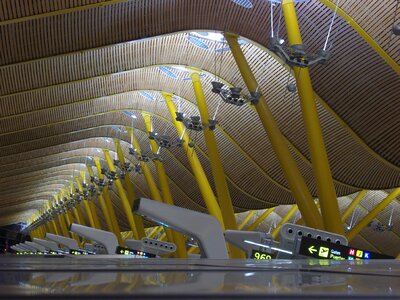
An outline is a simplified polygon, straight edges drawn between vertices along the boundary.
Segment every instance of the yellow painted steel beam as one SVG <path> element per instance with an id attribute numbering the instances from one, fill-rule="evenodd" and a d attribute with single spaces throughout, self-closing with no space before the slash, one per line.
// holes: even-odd
<path id="1" fill-rule="evenodd" d="M 354 226 L 346 236 L 349 242 L 354 239 L 355 236 L 360 233 L 362 229 L 368 225 L 374 218 L 378 216 L 378 214 L 390 204 L 394 199 L 400 195 L 400 188 L 396 188 L 372 210 L 359 222 Z"/>
<path id="2" fill-rule="evenodd" d="M 335 189 L 327 155 L 326 149 L 320 124 L 312 85 L 308 67 L 304 68 L 293 66 L 294 74 L 296 80 L 305 129 L 307 136 L 313 171 L 315 181 L 318 192 L 324 226 L 325 230 L 340 234 L 344 234 L 344 229 L 341 221 L 340 212 Z M 288 36 L 289 45 L 302 45 L 302 40 L 299 25 L 298 25 L 296 12 L 293 0 L 282 0 L 282 8 Z"/>
<path id="3" fill-rule="evenodd" d="M 281 166 L 283 172 L 289 184 L 292 193 L 306 222 L 307 226 L 320 229 L 324 229 L 322 218 L 313 200 L 310 192 L 291 154 L 287 144 L 267 104 L 265 97 L 262 95 L 255 107 L 261 121 L 270 140 L 273 149 Z M 238 37 L 231 34 L 224 34 L 243 79 L 249 91 L 254 91 L 258 90 L 258 84 L 250 68 L 238 42 Z"/>
<path id="4" fill-rule="evenodd" d="M 92 217 L 94 222 L 95 228 L 100 229 L 102 229 L 101 226 L 100 220 L 98 216 L 94 202 L 90 200 L 85 200 L 88 202 Z M 82 181 L 82 185 L 78 185 L 80 188 L 82 192 L 83 190 L 83 188 L 88 186 L 88 184 L 86 180 L 86 176 L 85 171 L 81 170 L 80 173 L 81 180 L 77 179 L 78 182 Z"/>
<path id="5" fill-rule="evenodd" d="M 106 222 L 107 228 L 109 231 L 114 232 L 113 229 L 112 221 L 105 202 L 102 191 L 98 193 L 98 199 L 103 215 Z M 93 171 L 91 166 L 87 165 L 86 166 L 90 177 L 94 177 Z"/>
<path id="6" fill-rule="evenodd" d="M 266 210 L 256 219 L 256 221 L 250 225 L 247 229 L 247 231 L 251 231 L 257 228 L 258 225 L 262 222 L 273 212 L 275 208 L 271 208 Z"/>
<path id="7" fill-rule="evenodd" d="M 116 178 L 114 181 L 115 186 L 118 192 L 118 194 L 120 198 L 130 227 L 132 232 L 133 232 L 134 236 L 138 236 L 138 234 L 133 217 L 131 207 L 127 196 L 119 178 Z M 104 149 L 103 148 L 103 153 L 109 169 L 112 172 L 116 172 L 116 170 L 112 159 L 108 150 Z"/>
<path id="8" fill-rule="evenodd" d="M 112 231 L 117 237 L 119 244 L 122 245 L 124 244 L 121 234 L 121 232 L 116 215 L 114 210 L 109 192 L 109 188 L 110 187 L 106 186 L 103 189 L 102 194 L 109 217 L 110 216 L 112 227 Z M 94 157 L 95 164 L 98 176 L 99 179 L 103 180 L 104 176 L 101 171 L 101 167 L 100 158 L 98 157 Z"/>
<path id="9" fill-rule="evenodd" d="M 126 174 L 124 180 L 124 185 L 127 192 L 130 206 L 132 208 L 133 203 L 136 198 L 136 196 L 134 191 L 133 184 L 129 175 L 130 174 Z M 143 221 L 142 217 L 134 214 L 133 213 L 133 217 L 138 236 L 134 236 L 135 239 L 140 239 L 146 236 L 145 233 L 144 228 Z M 119 160 L 122 166 L 125 164 L 125 159 L 121 146 L 120 142 L 118 139 L 114 139 L 114 142 Z"/>
<path id="10" fill-rule="evenodd" d="M 51 221 L 54 231 L 54 232 L 56 235 L 60 235 L 61 233 L 60 227 L 59 229 L 57 222 L 55 221 L 57 220 L 52 219 Z"/>
<path id="11" fill-rule="evenodd" d="M 271 234 L 272 234 L 273 239 L 276 239 L 279 233 L 282 226 L 283 225 L 288 222 L 290 218 L 294 215 L 298 208 L 298 206 L 297 205 L 293 205 L 287 214 L 282 218 L 280 222 L 277 226 L 272 232 Z"/>
<path id="12" fill-rule="evenodd" d="M 368 34 L 355 20 L 342 9 L 338 6 L 336 13 L 346 21 L 348 25 L 352 27 L 355 32 L 377 53 L 393 70 L 397 75 L 400 75 L 400 65 L 377 43 L 375 39 Z M 336 10 L 336 4 L 329 0 L 318 0 L 323 4 L 332 10 Z"/>
<path id="13" fill-rule="evenodd" d="M 226 229 L 234 230 L 238 229 L 231 198 L 221 158 L 219 154 L 217 143 L 215 138 L 214 131 L 207 128 L 205 128 L 204 133 L 208 156 L 209 156 L 211 168 L 215 186 L 217 197 Z M 210 118 L 199 73 L 194 71 L 191 76 L 193 87 L 203 126 L 207 125 Z M 246 258 L 244 252 L 229 244 L 229 253 L 231 258 Z"/>
<path id="14" fill-rule="evenodd" d="M 147 163 L 140 161 L 140 165 L 142 170 L 145 177 L 146 182 L 148 186 L 150 193 L 152 199 L 158 201 L 163 202 L 163 199 L 158 188 Z M 127 127 L 128 134 L 129 134 L 133 143 L 133 146 L 136 152 L 140 155 L 141 155 L 141 147 L 134 134 L 133 128 Z M 173 242 L 173 237 L 172 230 L 168 228 L 165 228 L 168 238 L 169 241 Z"/>
<path id="15" fill-rule="evenodd" d="M 68 229 L 69 229 L 71 224 L 74 222 L 72 215 L 73 214 L 69 211 L 67 211 L 64 216 L 65 216 L 66 224 Z M 78 243 L 79 246 L 81 243 L 79 236 L 74 233 L 71 233 L 72 238 L 74 238 Z"/>
<path id="16" fill-rule="evenodd" d="M 68 229 L 63 215 L 61 214 L 60 214 L 57 216 L 58 220 L 62 235 L 66 237 L 70 237 Z"/>
<path id="17" fill-rule="evenodd" d="M 241 230 L 242 230 L 252 218 L 255 214 L 256 211 L 252 210 L 253 211 L 249 211 L 249 212 L 240 224 L 239 223 L 238 229 Z"/>
<path id="18" fill-rule="evenodd" d="M 162 196 L 163 202 L 170 205 L 174 205 L 174 203 L 164 165 L 160 160 L 154 160 L 153 162 L 155 165 L 160 185 Z M 170 234 L 172 235 L 172 240 L 176 244 L 177 248 L 176 255 L 174 255 L 178 258 L 187 258 L 187 254 L 185 241 L 183 235 L 175 230 L 171 230 Z M 152 127 L 151 118 L 149 114 L 142 114 L 144 120 L 147 133 L 149 133 L 153 130 Z M 159 148 L 157 144 L 154 140 L 149 140 L 153 154 L 155 154 L 158 152 Z M 167 234 L 168 234 L 168 229 L 166 230 Z"/>
<path id="19" fill-rule="evenodd" d="M 166 93 L 162 93 L 170 114 L 179 136 L 182 136 L 184 141 L 183 146 L 185 152 L 192 169 L 192 171 L 198 184 L 201 193 L 207 208 L 210 214 L 214 216 L 220 223 L 223 231 L 225 227 L 221 211 L 216 198 L 205 173 L 195 151 L 195 149 L 188 146 L 189 142 L 189 136 L 186 132 L 182 123 L 176 121 L 176 108 L 175 104 L 172 99 L 173 94 Z"/>
<path id="20" fill-rule="evenodd" d="M 367 190 L 361 190 L 354 199 L 346 209 L 341 218 L 341 222 L 344 223 L 347 219 L 349 217 L 360 202 L 367 192 Z"/>
<path id="21" fill-rule="evenodd" d="M 155 238 L 163 229 L 163 227 L 162 226 L 158 226 L 154 228 L 154 232 L 153 230 L 149 235 L 149 238 Z"/>
<path id="22" fill-rule="evenodd" d="M 89 220 L 90 225 L 92 228 L 96 228 L 96 225 L 93 217 L 92 212 L 89 205 L 88 200 L 84 199 L 82 201 L 86 214 Z M 77 192 L 83 192 L 83 188 L 78 178 L 76 177 L 74 177 L 74 179 L 78 186 L 78 191 L 74 191 Z M 71 184 L 71 188 L 74 188 L 73 185 L 72 181 Z"/>

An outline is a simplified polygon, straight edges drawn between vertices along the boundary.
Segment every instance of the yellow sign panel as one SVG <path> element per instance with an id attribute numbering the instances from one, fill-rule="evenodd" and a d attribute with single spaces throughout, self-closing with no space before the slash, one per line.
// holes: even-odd
<path id="1" fill-rule="evenodd" d="M 320 247 L 319 251 L 319 255 L 320 257 L 324 257 L 327 258 L 329 254 L 329 248 L 325 247 Z"/>

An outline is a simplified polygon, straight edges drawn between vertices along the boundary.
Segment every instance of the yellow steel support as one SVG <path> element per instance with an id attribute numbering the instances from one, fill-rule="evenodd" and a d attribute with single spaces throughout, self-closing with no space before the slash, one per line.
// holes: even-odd
<path id="1" fill-rule="evenodd" d="M 239 225 L 238 228 L 240 230 L 242 230 L 248 223 L 252 218 L 255 214 L 256 211 L 252 210 L 253 211 L 250 211 Z"/>
<path id="2" fill-rule="evenodd" d="M 229 190 L 224 171 L 222 162 L 219 153 L 217 143 L 215 138 L 214 131 L 207 128 L 204 131 L 204 135 L 214 181 L 218 200 L 225 226 L 226 229 L 237 230 L 238 228 L 230 195 Z M 207 124 L 210 118 L 200 78 L 200 74 L 197 72 L 192 72 L 191 78 L 203 126 Z M 246 258 L 244 252 L 235 247 L 229 245 L 230 258 Z"/>
<path id="3" fill-rule="evenodd" d="M 149 189 L 151 198 L 154 200 L 158 201 L 163 202 L 160 192 L 158 189 L 156 184 L 149 167 L 146 163 L 141 161 L 140 164 L 147 184 Z M 128 127 L 127 129 L 128 133 L 131 137 L 133 144 L 134 149 L 138 152 L 139 156 L 141 153 L 141 147 L 139 143 L 134 135 L 133 128 Z M 165 228 L 167 235 L 169 241 L 173 242 L 173 239 L 172 230 L 168 228 Z"/>
<path id="4" fill-rule="evenodd" d="M 84 199 L 82 202 L 84 206 L 85 210 L 89 220 L 90 226 L 93 228 L 97 228 L 95 223 L 94 218 L 92 214 L 92 210 L 90 208 L 88 200 Z M 78 178 L 76 177 L 74 177 L 75 182 L 77 183 L 79 192 L 83 192 L 83 188 Z M 71 182 L 71 187 L 73 187 L 73 185 Z"/>
<path id="5" fill-rule="evenodd" d="M 160 226 L 156 226 L 154 227 L 153 227 L 149 233 L 146 235 L 150 238 L 151 238 L 155 235 L 158 230 L 162 231 L 161 230 L 162 227 Z"/>
<path id="6" fill-rule="evenodd" d="M 89 206 L 92 216 L 95 226 L 95 228 L 99 229 L 103 229 L 101 227 L 100 220 L 97 213 L 96 208 L 96 207 L 93 201 L 87 200 L 89 205 Z M 85 186 L 87 185 L 85 173 L 84 171 L 80 171 L 81 179 Z M 81 190 L 83 191 L 83 187 L 82 185 L 78 185 Z M 80 181 L 78 180 L 77 180 L 78 182 Z"/>
<path id="7" fill-rule="evenodd" d="M 262 222 L 273 212 L 275 208 L 271 208 L 266 210 L 265 211 L 265 212 L 260 215 L 256 220 L 255 222 L 250 225 L 247 229 L 247 231 L 251 231 L 257 228 L 258 225 Z"/>
<path id="8" fill-rule="evenodd" d="M 61 234 L 61 230 L 59 228 L 54 218 L 53 220 L 52 218 L 51 222 L 54 229 L 54 233 L 57 235 L 60 235 Z"/>
<path id="9" fill-rule="evenodd" d="M 50 222 L 46 222 L 45 224 L 46 232 L 51 233 L 55 233 L 53 231 L 53 227 L 52 229 Z"/>
<path id="10" fill-rule="evenodd" d="M 372 210 L 359 222 L 355 225 L 347 235 L 347 237 L 348 241 L 349 241 L 353 240 L 356 235 L 360 233 L 362 229 L 368 225 L 377 215 L 391 203 L 394 199 L 400 195 L 400 188 L 397 188 L 394 190 L 383 200 Z"/>
<path id="11" fill-rule="evenodd" d="M 117 236 L 118 241 L 120 245 L 124 245 L 124 242 L 121 235 L 121 231 L 119 225 L 115 212 L 112 201 L 110 196 L 109 187 L 105 186 L 103 190 L 103 195 L 105 203 L 111 219 L 114 234 Z"/>
<path id="12" fill-rule="evenodd" d="M 302 113 L 307 136 L 314 176 L 318 192 L 321 209 L 325 230 L 340 234 L 344 234 L 344 229 L 341 221 L 340 212 L 328 159 L 318 116 L 314 93 L 308 68 L 293 67 L 296 80 Z M 302 45 L 302 40 L 293 0 L 282 0 L 282 7 L 290 45 Z"/>
<path id="13" fill-rule="evenodd" d="M 132 232 L 135 237 L 139 236 L 138 235 L 138 234 L 133 217 L 130 204 L 128 199 L 125 193 L 125 191 L 121 183 L 119 178 L 116 178 L 114 181 L 115 186 L 117 190 L 123 206 L 126 216 Z M 104 157 L 111 172 L 116 172 L 116 171 L 112 158 L 111 158 L 108 150 L 104 149 L 103 148 Z"/>
<path id="14" fill-rule="evenodd" d="M 117 219 L 112 203 L 112 201 L 109 192 L 109 188 L 110 187 L 106 186 L 103 189 L 102 194 L 106 206 L 106 210 L 108 213 L 110 217 L 112 226 L 112 230 L 113 232 L 117 237 L 119 244 L 122 245 L 124 244 L 122 237 L 120 228 Z M 104 176 L 101 172 L 101 165 L 100 160 L 98 157 L 94 157 L 94 159 L 99 179 L 103 180 Z"/>
<path id="15" fill-rule="evenodd" d="M 367 190 L 363 190 L 358 193 L 358 194 L 346 209 L 341 218 L 341 222 L 344 223 L 347 219 L 349 217 L 360 202 L 367 192 Z"/>
<path id="16" fill-rule="evenodd" d="M 98 199 L 101 209 L 109 231 L 114 232 L 112 223 L 111 218 L 109 213 L 103 196 L 103 192 L 99 192 L 98 195 Z M 90 177 L 94 177 L 93 171 L 91 166 L 87 165 L 86 166 Z M 100 171 L 101 178 L 102 180 L 104 176 L 103 176 Z"/>
<path id="17" fill-rule="evenodd" d="M 126 174 L 124 180 L 125 189 L 126 189 L 130 206 L 131 208 L 133 204 L 133 202 L 136 198 L 133 187 L 133 184 L 130 177 L 129 178 L 129 174 Z M 144 228 L 143 221 L 142 217 L 137 215 L 133 214 L 134 223 L 137 230 L 138 236 L 134 236 L 135 239 L 140 239 L 146 236 L 145 233 Z M 118 158 L 122 166 L 125 164 L 125 158 L 121 147 L 120 142 L 118 139 L 114 139 L 115 146 L 117 151 Z"/>
<path id="18" fill-rule="evenodd" d="M 160 184 L 162 196 L 165 203 L 170 205 L 174 205 L 173 199 L 164 165 L 160 160 L 156 160 L 152 162 L 154 162 Z M 171 230 L 172 240 L 177 246 L 176 257 L 179 258 L 187 258 L 187 253 L 184 238 L 181 233 L 177 232 L 178 231 Z M 151 119 L 149 114 L 142 114 L 144 119 L 147 133 L 151 133 L 152 129 Z M 154 154 L 158 152 L 159 148 L 157 144 L 154 140 L 150 140 L 149 139 L 152 151 Z M 169 229 L 166 229 L 167 235 Z"/>
<path id="19" fill-rule="evenodd" d="M 63 215 L 61 214 L 57 216 L 58 218 L 58 219 L 60 226 L 62 235 L 66 237 L 70 237 L 68 229 Z"/>
<path id="20" fill-rule="evenodd" d="M 316 206 L 305 182 L 296 164 L 273 116 L 267 104 L 265 97 L 263 95 L 255 106 L 256 110 L 270 140 L 273 149 L 281 166 L 283 172 L 287 180 L 293 195 L 305 220 L 307 225 L 314 228 L 323 229 L 323 223 L 322 218 Z M 225 36 L 248 90 L 253 91 L 258 90 L 258 84 L 253 74 L 239 45 L 237 36 L 230 34 L 225 34 Z"/>
<path id="21" fill-rule="evenodd" d="M 70 225 L 74 222 L 73 221 L 72 213 L 69 211 L 68 210 L 65 214 L 65 218 L 67 227 L 69 230 Z M 80 243 L 80 241 L 79 236 L 74 233 L 70 233 L 73 239 L 74 238 L 78 243 L 79 245 Z"/>
<path id="22" fill-rule="evenodd" d="M 172 99 L 173 94 L 166 93 L 162 93 L 174 124 L 177 130 L 179 136 L 183 136 L 184 141 L 183 146 L 185 151 L 192 170 L 209 213 L 215 217 L 220 223 L 223 230 L 224 230 L 225 226 L 222 215 L 219 205 L 204 171 L 198 158 L 196 153 L 193 148 L 189 148 L 188 144 L 189 142 L 189 138 L 188 134 L 184 131 L 184 127 L 182 123 L 176 121 L 176 108 L 175 104 Z"/>
<path id="23" fill-rule="evenodd" d="M 272 234 L 273 239 L 276 239 L 278 235 L 283 224 L 287 223 L 289 220 L 294 214 L 297 211 L 298 207 L 297 205 L 293 205 L 289 211 L 281 220 L 277 227 L 273 230 L 271 234 Z"/>

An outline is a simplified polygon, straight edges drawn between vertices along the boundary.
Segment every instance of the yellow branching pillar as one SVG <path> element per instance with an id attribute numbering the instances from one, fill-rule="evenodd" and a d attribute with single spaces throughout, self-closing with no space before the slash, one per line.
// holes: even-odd
<path id="1" fill-rule="evenodd" d="M 114 232 L 112 223 L 111 218 L 109 213 L 103 196 L 103 192 L 99 190 L 98 195 L 98 200 L 105 220 L 107 225 L 107 227 L 110 232 Z M 87 165 L 86 165 L 89 175 L 92 179 L 94 176 L 93 171 L 91 166 Z M 104 175 L 102 174 L 99 175 L 103 176 L 99 179 L 103 179 Z"/>
<path id="2" fill-rule="evenodd" d="M 129 225 L 134 236 L 137 237 L 138 235 L 137 229 L 136 229 L 130 204 L 127 196 L 119 178 L 116 178 L 114 181 L 115 186 L 117 190 L 123 206 Z M 116 170 L 112 159 L 110 155 L 108 150 L 104 149 L 103 148 L 104 157 L 107 163 L 108 167 L 111 172 L 116 172 Z"/>
<path id="3" fill-rule="evenodd" d="M 357 195 L 347 208 L 343 214 L 341 220 L 343 224 L 347 219 L 349 217 L 360 202 L 367 192 L 367 190 L 361 190 Z"/>
<path id="4" fill-rule="evenodd" d="M 363 228 L 365 227 L 384 209 L 397 197 L 400 195 L 400 188 L 397 188 L 394 190 L 383 200 L 361 220 L 355 225 L 347 235 L 347 238 L 349 242 L 353 240 L 356 235 L 360 233 Z"/>
<path id="5" fill-rule="evenodd" d="M 250 225 L 247 229 L 247 231 L 251 231 L 257 228 L 258 225 L 262 222 L 273 212 L 275 208 L 271 208 L 266 210 L 265 211 L 265 212 L 260 215 L 256 220 L 255 222 Z"/>
<path id="6" fill-rule="evenodd" d="M 308 142 L 314 176 L 318 192 L 321 209 L 325 230 L 340 234 L 344 234 L 344 229 L 341 221 L 340 212 L 326 150 L 318 116 L 314 93 L 309 72 L 308 67 L 298 67 L 294 66 L 293 69 L 297 84 L 298 91 Z M 303 45 L 293 0 L 282 0 L 282 7 L 290 45 Z M 303 216 L 304 217 L 303 211 L 301 211 Z"/>
<path id="7" fill-rule="evenodd" d="M 265 97 L 262 95 L 258 102 L 255 106 L 256 110 L 270 140 L 273 149 L 281 166 L 283 172 L 302 215 L 307 225 L 314 228 L 323 229 L 323 223 L 322 218 L 316 206 L 305 182 L 291 154 L 288 146 L 267 104 Z M 236 35 L 224 34 L 243 79 L 249 91 L 258 91 L 258 84 L 251 70 L 241 49 Z"/>
<path id="8" fill-rule="evenodd" d="M 97 228 L 94 219 L 94 215 L 93 217 L 92 211 L 90 207 L 89 202 L 87 199 L 83 199 L 82 202 L 89 220 L 90 226 L 93 228 Z M 78 186 L 78 190 L 75 190 L 75 193 L 80 192 L 82 193 L 83 192 L 83 188 L 79 180 L 79 178 L 75 177 L 74 178 L 74 179 Z M 73 184 L 71 182 L 71 188 L 73 188 Z"/>
<path id="9" fill-rule="evenodd" d="M 208 128 L 205 128 L 204 135 L 214 181 L 218 200 L 225 226 L 225 229 L 236 230 L 238 229 L 228 186 L 226 179 L 222 162 L 219 153 L 217 143 L 215 138 L 214 131 Z M 203 126 L 207 125 L 210 118 L 200 78 L 200 74 L 194 71 L 191 75 L 192 82 L 199 110 Z M 230 258 L 245 258 L 244 252 L 233 246 L 229 245 Z"/>
<path id="10" fill-rule="evenodd" d="M 298 208 L 298 206 L 297 205 L 293 205 L 287 214 L 282 218 L 280 222 L 277 226 L 272 232 L 271 234 L 272 234 L 273 239 L 276 239 L 279 233 L 282 226 L 283 225 L 288 222 L 290 218 L 294 215 Z"/>
<path id="11" fill-rule="evenodd" d="M 128 195 L 128 198 L 130 206 L 132 209 L 133 202 L 136 198 L 136 196 L 133 188 L 133 184 L 130 177 L 129 178 L 129 174 L 126 174 L 124 180 L 124 185 Z M 137 215 L 133 214 L 133 217 L 138 236 L 134 236 L 135 239 L 140 239 L 146 236 L 145 233 L 144 228 L 143 221 L 142 217 Z M 125 165 L 125 158 L 123 154 L 119 139 L 114 139 L 115 146 L 117 151 L 118 158 L 122 166 Z"/>
<path id="12" fill-rule="evenodd" d="M 111 220 L 112 229 L 113 233 L 117 236 L 118 241 L 120 245 L 124 245 L 124 242 L 122 238 L 121 232 L 112 202 L 109 192 L 109 187 L 108 185 L 103 188 L 101 196 L 102 195 L 103 196 L 106 208 L 107 211 Z M 101 171 L 101 167 L 100 158 L 96 157 L 94 157 L 94 159 L 98 176 L 100 180 L 104 180 L 104 176 Z"/>
<path id="13" fill-rule="evenodd" d="M 162 93 L 174 124 L 177 130 L 179 136 L 183 136 L 184 144 L 183 142 L 183 147 L 185 151 L 192 170 L 209 213 L 215 217 L 220 223 L 223 231 L 225 227 L 221 211 L 216 198 L 200 162 L 194 149 L 188 146 L 189 140 L 188 134 L 184 131 L 184 127 L 182 123 L 176 121 L 176 108 L 175 104 L 172 99 L 173 94 L 166 93 Z"/>
<path id="14" fill-rule="evenodd" d="M 255 215 L 255 211 L 253 210 L 251 211 L 249 211 L 249 212 L 240 224 L 239 223 L 238 229 L 241 230 L 244 228 L 253 217 Z"/>
<path id="15" fill-rule="evenodd" d="M 174 205 L 174 203 L 167 176 L 164 165 L 160 160 L 156 160 L 152 162 L 154 162 L 160 184 L 162 196 L 165 203 L 170 205 Z M 184 238 L 181 233 L 177 232 L 178 231 L 171 230 L 173 241 L 177 247 L 176 258 L 187 258 L 186 244 Z M 152 131 L 152 127 L 150 115 L 146 114 L 142 114 L 144 119 L 147 133 L 149 133 Z M 156 154 L 160 148 L 154 140 L 149 140 L 151 147 L 153 153 Z"/>
<path id="16" fill-rule="evenodd" d="M 101 226 L 100 220 L 97 213 L 95 204 L 93 200 L 87 200 L 89 204 L 89 206 L 93 219 L 95 225 L 97 229 L 102 229 Z M 85 173 L 84 171 L 80 171 L 81 179 L 84 185 L 83 187 L 81 184 L 80 188 L 82 188 L 82 192 L 84 187 L 86 188 L 88 185 L 87 181 L 86 183 L 86 178 Z M 79 183 L 79 180 L 78 181 Z"/>
<path id="17" fill-rule="evenodd" d="M 159 191 L 156 184 L 149 167 L 146 162 L 140 161 L 140 165 L 142 169 L 147 184 L 149 189 L 151 198 L 154 200 L 158 201 L 163 202 L 163 200 Z M 128 132 L 131 137 L 135 151 L 140 155 L 141 155 L 141 147 L 139 143 L 134 135 L 133 128 L 127 127 Z M 173 239 L 172 230 L 168 228 L 165 228 L 166 233 L 169 241 L 173 242 Z"/>

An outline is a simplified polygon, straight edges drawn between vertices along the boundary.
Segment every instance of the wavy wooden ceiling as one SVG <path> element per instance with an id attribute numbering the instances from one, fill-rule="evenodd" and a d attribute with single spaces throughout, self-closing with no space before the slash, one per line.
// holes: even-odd
<path id="1" fill-rule="evenodd" d="M 122 111 L 133 111 L 138 118 L 134 121 L 135 132 L 145 150 L 149 148 L 141 112 L 151 112 L 155 129 L 176 136 L 168 111 L 159 93 L 164 91 L 176 94 L 185 112 L 190 115 L 197 114 L 195 97 L 189 80 L 181 80 L 189 75 L 173 67 L 177 65 L 190 65 L 204 70 L 202 81 L 210 111 L 214 113 L 218 99 L 209 89 L 214 72 L 229 84 L 244 87 L 243 82 L 230 52 L 216 55 L 214 42 L 205 41 L 210 50 L 201 49 L 188 42 L 185 31 L 200 30 L 224 30 L 236 33 L 255 43 L 247 43 L 242 47 L 295 158 L 314 196 L 316 192 L 297 95 L 286 92 L 286 83 L 295 81 L 285 67 L 267 52 L 270 5 L 268 1 L 254 0 L 254 9 L 247 10 L 228 0 L 122 1 L 40 1 L 40 5 L 32 0 L 4 0 L 0 4 L 0 188 L 1 223 L 18 219 L 9 215 L 26 216 L 26 210 L 37 207 L 59 190 L 76 170 L 84 169 L 80 164 L 87 162 L 87 156 L 102 156 L 95 149 L 115 147 L 103 138 L 118 138 L 123 140 L 124 155 L 132 160 L 128 153 L 129 137 L 115 130 L 115 126 L 131 126 L 131 119 Z M 349 195 L 361 189 L 388 189 L 400 186 L 399 113 L 400 77 L 344 19 L 337 18 L 333 27 L 332 58 L 328 64 L 311 67 L 311 72 L 323 131 L 338 196 Z M 216 134 L 236 211 L 265 208 L 276 205 L 294 203 L 290 191 L 256 113 L 249 105 L 239 109 L 223 104 L 218 115 L 219 124 Z M 390 35 L 391 14 L 397 1 L 371 1 L 366 5 L 345 0 L 340 7 L 355 20 L 398 65 L 400 58 L 400 40 Z M 166 151 L 164 161 L 177 205 L 204 211 L 204 205 L 182 149 Z M 305 44 L 310 52 L 314 52 L 322 46 L 332 11 L 323 4 L 330 1 L 311 0 L 296 6 Z M 201 161 L 210 179 L 211 173 L 203 137 L 199 135 L 195 140 Z M 139 195 L 148 196 L 148 191 L 143 176 L 135 176 L 134 181 Z M 161 72 L 157 65 L 167 65 L 179 78 L 174 80 Z M 139 93 L 144 90 L 149 91 L 156 100 L 150 101 Z M 285 26 L 281 24 L 281 36 L 286 39 Z M 113 199 L 118 203 L 117 195 L 113 193 Z M 28 207 L 30 199 L 36 202 Z M 371 9 L 375 15 L 366 14 Z"/>

